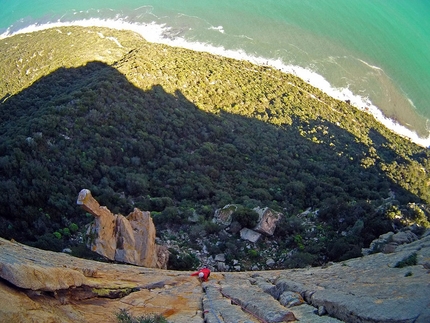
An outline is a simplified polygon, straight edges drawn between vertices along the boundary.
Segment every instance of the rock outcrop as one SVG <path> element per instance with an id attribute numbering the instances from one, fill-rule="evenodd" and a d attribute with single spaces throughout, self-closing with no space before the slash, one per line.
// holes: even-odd
<path id="1" fill-rule="evenodd" d="M 257 225 L 253 228 L 246 228 L 271 237 L 274 233 L 278 222 L 282 217 L 282 213 L 277 212 L 267 207 L 263 208 L 257 207 L 253 209 L 259 216 Z M 222 208 L 215 211 L 214 218 L 214 222 L 219 224 L 223 226 L 232 226 L 232 219 L 233 213 L 237 210 L 239 206 L 232 204 L 228 204 Z M 229 231 L 237 231 L 231 227 Z M 242 239 L 250 240 L 246 238 Z"/>
<path id="2" fill-rule="evenodd" d="M 168 260 L 168 251 L 166 247 L 155 244 L 156 230 L 149 212 L 144 212 L 136 208 L 126 217 L 120 214 L 113 214 L 104 206 L 100 206 L 98 202 L 93 198 L 89 190 L 84 189 L 79 193 L 77 204 L 82 206 L 83 209 L 92 214 L 95 218 L 94 222 L 88 227 L 86 238 L 87 246 L 99 254 L 109 259 L 121 262 L 145 267 L 166 269 Z"/>
<path id="3" fill-rule="evenodd" d="M 215 210 L 214 219 L 215 222 L 225 226 L 229 226 L 231 224 L 232 220 L 232 214 L 237 210 L 238 206 L 233 204 L 229 204 L 220 209 Z"/>
<path id="4" fill-rule="evenodd" d="M 259 214 L 259 218 L 257 226 L 253 229 L 256 231 L 266 235 L 271 236 L 273 235 L 276 228 L 276 226 L 278 222 L 281 218 L 282 214 L 271 209 L 267 207 L 262 209 L 257 207 L 257 208 L 252 209 L 255 211 Z"/>
<path id="5" fill-rule="evenodd" d="M 162 314 L 169 322 L 184 323 L 268 322 L 333 323 L 339 322 L 360 323 L 430 323 L 430 230 L 419 239 L 412 242 L 399 245 L 393 253 L 379 253 L 317 268 L 230 273 L 213 272 L 208 282 L 202 284 L 188 272 L 179 272 L 126 265 L 110 264 L 76 258 L 67 254 L 40 250 L 0 238 L 0 318 L 2 322 L 117 322 L 115 314 L 124 309 L 134 316 L 149 314 Z"/>
<path id="6" fill-rule="evenodd" d="M 368 255 L 374 253 L 380 252 L 389 253 L 394 252 L 399 245 L 412 242 L 418 239 L 417 235 L 412 231 L 413 227 L 408 227 L 396 233 L 390 232 L 380 235 L 378 239 L 376 239 L 371 243 L 369 248 L 362 248 L 362 255 Z"/>
<path id="7" fill-rule="evenodd" d="M 256 243 L 259 239 L 261 236 L 261 234 L 252 230 L 247 228 L 244 228 L 240 230 L 240 235 L 241 239 L 249 241 L 253 243 Z"/>
<path id="8" fill-rule="evenodd" d="M 104 322 L 109 323 L 117 322 L 116 315 L 120 309 L 125 309 L 137 316 L 152 313 L 163 314 L 173 322 L 184 323 L 202 323 L 200 310 L 201 302 L 201 288 L 199 282 L 187 273 L 127 265 L 111 264 L 77 258 L 67 254 L 41 250 L 0 238 L 0 321 L 9 323 L 24 322 L 48 322 L 69 323 Z"/>

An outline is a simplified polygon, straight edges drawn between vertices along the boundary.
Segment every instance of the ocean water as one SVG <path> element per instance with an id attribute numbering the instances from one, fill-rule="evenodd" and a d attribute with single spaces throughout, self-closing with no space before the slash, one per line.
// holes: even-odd
<path id="1" fill-rule="evenodd" d="M 171 0 L 148 0 L 104 1 L 88 0 L 62 1 L 44 0 L 38 1 L 20 0 L 8 1 L 0 0 L 0 36 L 6 37 L 15 33 L 31 31 L 61 24 L 94 25 L 135 30 L 148 40 L 203 51 L 274 66 L 286 72 L 293 73 L 334 97 L 350 101 L 356 107 L 373 113 L 377 119 L 393 130 L 424 146 L 430 145 L 430 0 L 269 0 L 263 2 L 255 0 L 218 1 L 200 0 L 177 1 Z"/>

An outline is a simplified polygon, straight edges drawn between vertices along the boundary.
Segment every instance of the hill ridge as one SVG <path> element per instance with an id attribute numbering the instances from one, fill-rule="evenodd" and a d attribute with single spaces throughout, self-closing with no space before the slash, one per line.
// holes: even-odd
<path id="1" fill-rule="evenodd" d="M 201 236 L 210 237 L 206 247 L 213 255 L 227 250 L 239 252 L 228 261 L 247 259 L 246 248 L 211 222 L 215 210 L 228 204 L 239 204 L 248 209 L 266 206 L 285 214 L 274 236 L 278 245 L 274 253 L 280 267 L 315 265 L 361 255 L 361 249 L 386 231 L 416 222 L 423 227 L 429 226 L 430 176 L 429 151 L 393 134 L 368 114 L 331 98 L 297 78 L 268 67 L 148 42 L 132 32 L 93 27 L 68 27 L 21 35 L 0 40 L 0 72 L 5 76 L 0 83 L 0 140 L 0 189 L 6 193 L 0 196 L 0 236 L 42 248 L 60 250 L 69 246 L 78 255 L 83 230 L 91 218 L 71 205 L 82 186 L 89 188 L 100 202 L 116 213 L 128 214 L 134 206 L 151 212 L 161 238 L 169 239 L 169 231 L 189 233 L 184 257 L 191 256 L 186 249 L 205 248 L 196 241 Z M 298 216 L 311 207 L 315 225 L 309 228 Z M 285 255 L 296 255 L 298 259 L 281 263 Z M 258 245 L 253 245 L 251 253 L 258 255 Z"/>

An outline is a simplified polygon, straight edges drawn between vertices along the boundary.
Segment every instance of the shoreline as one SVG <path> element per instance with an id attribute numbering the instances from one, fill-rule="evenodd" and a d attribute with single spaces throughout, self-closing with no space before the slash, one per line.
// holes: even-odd
<path id="1" fill-rule="evenodd" d="M 147 41 L 153 43 L 159 43 L 174 47 L 180 47 L 199 52 L 206 52 L 228 58 L 248 61 L 254 64 L 262 66 L 269 66 L 277 69 L 284 73 L 291 74 L 298 77 L 307 83 L 319 89 L 328 95 L 336 99 L 343 101 L 348 101 L 352 107 L 368 113 L 372 114 L 378 122 L 382 124 L 395 133 L 408 139 L 416 144 L 426 148 L 430 148 L 430 135 L 426 138 L 421 137 L 414 131 L 385 116 L 382 111 L 367 98 L 355 94 L 347 88 L 335 88 L 322 76 L 310 70 L 299 66 L 287 65 L 279 59 L 269 59 L 248 54 L 244 51 L 240 50 L 230 50 L 200 42 L 194 42 L 188 41 L 180 37 L 171 38 L 166 35 L 170 29 L 164 25 L 156 24 L 155 22 L 144 24 L 131 23 L 120 20 L 108 20 L 97 18 L 86 19 L 67 22 L 56 21 L 56 22 L 30 25 L 10 33 L 9 27 L 4 33 L 0 35 L 0 39 L 11 37 L 20 34 L 36 32 L 52 28 L 73 26 L 88 27 L 103 27 L 118 30 L 127 30 L 135 32 L 140 35 Z"/>

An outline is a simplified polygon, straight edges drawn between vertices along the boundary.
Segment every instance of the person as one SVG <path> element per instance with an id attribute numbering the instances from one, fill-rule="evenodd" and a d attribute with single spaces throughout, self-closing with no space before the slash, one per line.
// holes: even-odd
<path id="1" fill-rule="evenodd" d="M 209 280 L 208 279 L 210 275 L 211 272 L 209 268 L 205 267 L 191 274 L 191 276 L 198 276 L 200 280 L 205 282 Z"/>

